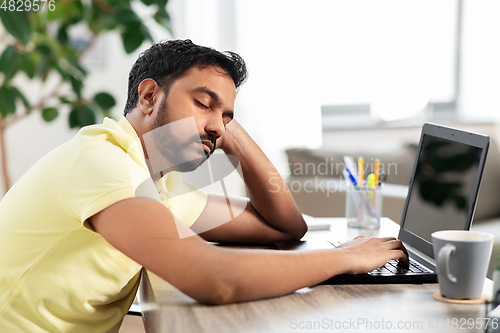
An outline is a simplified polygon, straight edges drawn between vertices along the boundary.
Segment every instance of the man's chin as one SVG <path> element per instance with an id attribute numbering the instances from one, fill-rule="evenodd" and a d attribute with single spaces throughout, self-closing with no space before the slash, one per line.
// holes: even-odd
<path id="1" fill-rule="evenodd" d="M 204 156 L 200 158 L 196 159 L 180 164 L 176 166 L 176 170 L 180 172 L 191 172 L 195 170 L 200 166 L 207 161 L 210 155 L 208 156 Z"/>

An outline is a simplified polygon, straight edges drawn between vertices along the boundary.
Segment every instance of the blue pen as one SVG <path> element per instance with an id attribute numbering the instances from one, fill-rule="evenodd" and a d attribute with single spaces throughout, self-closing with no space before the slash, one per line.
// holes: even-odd
<path id="1" fill-rule="evenodd" d="M 353 175 L 351 171 L 347 168 L 346 167 L 347 174 L 349 178 L 355 187 L 358 183 L 356 179 Z"/>
<path id="2" fill-rule="evenodd" d="M 353 158 L 350 156 L 344 156 L 343 159 L 344 159 L 345 167 L 349 175 L 349 178 L 355 186 L 358 184 L 357 174 L 358 174 L 357 168 Z"/>

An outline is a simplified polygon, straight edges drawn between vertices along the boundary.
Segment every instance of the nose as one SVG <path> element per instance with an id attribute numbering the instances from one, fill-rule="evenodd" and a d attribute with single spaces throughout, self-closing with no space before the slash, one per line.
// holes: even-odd
<path id="1" fill-rule="evenodd" d="M 214 114 L 213 116 L 212 116 L 208 118 L 206 123 L 205 128 L 206 133 L 213 135 L 216 139 L 223 135 L 225 131 L 225 125 L 224 121 L 220 115 L 215 116 Z"/>

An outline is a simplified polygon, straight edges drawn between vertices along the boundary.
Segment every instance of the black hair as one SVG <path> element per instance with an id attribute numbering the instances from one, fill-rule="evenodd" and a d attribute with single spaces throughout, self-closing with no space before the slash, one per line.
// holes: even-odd
<path id="1" fill-rule="evenodd" d="M 155 80 L 160 87 L 162 87 L 166 96 L 170 85 L 194 65 L 213 66 L 223 69 L 232 78 L 237 90 L 246 79 L 248 75 L 244 61 L 238 54 L 228 51 L 224 52 L 220 52 L 208 47 L 200 46 L 193 43 L 189 40 L 166 40 L 155 43 L 148 49 L 141 53 L 130 71 L 128 83 L 128 96 L 124 111 L 125 115 L 137 106 L 138 98 L 138 86 L 144 80 L 149 78 Z"/>

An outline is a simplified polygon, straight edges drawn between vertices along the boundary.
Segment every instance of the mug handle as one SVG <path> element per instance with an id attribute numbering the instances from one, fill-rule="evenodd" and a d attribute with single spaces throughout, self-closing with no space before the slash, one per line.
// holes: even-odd
<path id="1" fill-rule="evenodd" d="M 444 245 L 439 251 L 437 260 L 437 264 L 438 270 L 440 275 L 446 277 L 450 282 L 455 283 L 457 282 L 457 278 L 453 275 L 450 272 L 450 267 L 449 260 L 451 253 L 453 253 L 456 249 L 455 245 L 449 244 Z"/>

